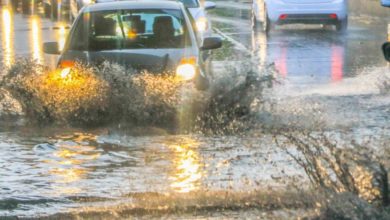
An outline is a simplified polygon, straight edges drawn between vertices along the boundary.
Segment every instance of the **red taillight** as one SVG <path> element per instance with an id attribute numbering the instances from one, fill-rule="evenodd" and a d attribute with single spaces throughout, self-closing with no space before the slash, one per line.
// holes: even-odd
<path id="1" fill-rule="evenodd" d="M 65 68 L 74 67 L 75 63 L 74 61 L 68 60 L 62 60 L 61 62 L 60 60 L 59 67 L 61 68 Z"/>
<path id="2" fill-rule="evenodd" d="M 338 18 L 337 14 L 331 14 L 328 16 L 332 19 L 337 19 Z"/>
<path id="3" fill-rule="evenodd" d="M 279 18 L 280 20 L 284 20 L 289 16 L 287 14 L 283 14 L 282 15 L 281 14 Z"/>

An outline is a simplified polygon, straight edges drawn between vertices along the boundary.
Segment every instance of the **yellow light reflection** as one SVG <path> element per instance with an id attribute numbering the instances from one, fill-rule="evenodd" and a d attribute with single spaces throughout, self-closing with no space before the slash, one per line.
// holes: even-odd
<path id="1" fill-rule="evenodd" d="M 6 67 L 10 67 L 14 61 L 14 57 L 13 38 L 13 29 L 14 31 L 12 12 L 10 8 L 5 7 L 3 8 L 2 9 L 2 39 L 4 51 L 3 56 L 3 62 Z"/>
<path id="2" fill-rule="evenodd" d="M 35 60 L 39 63 L 41 63 L 43 59 L 42 55 L 41 46 L 42 41 L 41 38 L 41 22 L 39 17 L 35 16 L 33 16 L 31 22 L 31 31 L 32 29 L 31 36 L 32 54 L 34 60 Z"/>
<path id="3" fill-rule="evenodd" d="M 64 47 L 66 39 L 66 25 L 62 23 L 60 24 L 59 25 L 58 39 L 59 45 L 59 50 L 62 51 Z"/>
<path id="4" fill-rule="evenodd" d="M 201 163 L 201 159 L 198 153 L 194 148 L 198 147 L 195 143 L 186 144 L 178 145 L 171 145 L 170 147 L 174 153 L 174 158 L 173 162 L 175 166 L 175 170 L 172 174 L 171 180 L 172 180 L 171 186 L 176 192 L 185 193 L 195 191 L 199 189 L 201 184 L 201 181 L 204 175 L 203 168 L 203 164 Z"/>
<path id="5" fill-rule="evenodd" d="M 84 145 L 80 145 L 76 141 L 74 145 L 65 144 L 63 145 L 60 143 L 57 144 L 58 150 L 52 153 L 53 158 L 48 160 L 43 161 L 50 167 L 49 174 L 53 176 L 54 185 L 59 195 L 79 193 L 83 190 L 77 186 L 77 182 L 83 179 L 88 173 L 91 170 L 84 165 L 97 159 L 102 155 L 96 151 L 96 147 L 92 146 Z M 77 136 L 74 141 L 81 140 L 80 143 L 85 143 L 82 136 Z M 84 136 L 88 138 L 92 136 L 88 134 Z"/>

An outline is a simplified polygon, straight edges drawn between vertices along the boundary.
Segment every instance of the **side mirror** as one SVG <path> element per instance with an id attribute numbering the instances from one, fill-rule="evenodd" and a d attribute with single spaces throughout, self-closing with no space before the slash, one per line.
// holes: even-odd
<path id="1" fill-rule="evenodd" d="M 385 59 L 390 62 L 390 42 L 387 42 L 383 44 L 382 48 Z"/>
<path id="2" fill-rule="evenodd" d="M 208 1 L 205 1 L 204 6 L 205 10 L 208 10 L 216 8 L 216 3 Z"/>
<path id="3" fill-rule="evenodd" d="M 58 55 L 60 54 L 59 46 L 58 42 L 47 42 L 43 44 L 43 49 L 44 53 Z"/>
<path id="4" fill-rule="evenodd" d="M 222 45 L 222 41 L 220 37 L 206 37 L 208 38 L 204 38 L 203 43 L 203 47 L 202 45 L 201 50 L 208 50 L 220 48 Z"/>

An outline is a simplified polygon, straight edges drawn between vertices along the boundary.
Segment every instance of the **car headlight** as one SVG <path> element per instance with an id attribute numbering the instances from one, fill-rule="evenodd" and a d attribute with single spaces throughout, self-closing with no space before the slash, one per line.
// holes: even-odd
<path id="1" fill-rule="evenodd" d="M 68 76 L 69 76 L 71 72 L 71 68 L 67 67 L 67 68 L 62 69 L 60 74 L 61 78 L 66 79 L 64 78 L 68 78 Z"/>
<path id="2" fill-rule="evenodd" d="M 177 67 L 176 71 L 176 75 L 182 79 L 185 80 L 190 80 L 194 78 L 196 74 L 196 69 L 194 65 L 189 63 L 184 63 L 186 64 L 181 64 Z"/>
<path id="3" fill-rule="evenodd" d="M 82 0 L 82 1 L 84 5 L 88 5 L 92 3 L 92 0 Z"/>
<path id="4" fill-rule="evenodd" d="M 203 32 L 207 30 L 208 26 L 208 22 L 206 18 L 204 17 L 199 18 L 196 22 L 196 26 L 198 31 Z"/>

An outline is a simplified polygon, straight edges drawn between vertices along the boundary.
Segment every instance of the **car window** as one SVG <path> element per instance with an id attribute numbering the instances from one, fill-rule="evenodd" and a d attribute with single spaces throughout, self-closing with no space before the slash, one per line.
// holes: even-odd
<path id="1" fill-rule="evenodd" d="M 121 10 L 84 13 L 82 18 L 78 19 L 69 49 L 74 50 L 89 50 L 94 51 L 103 50 L 126 49 L 159 48 L 182 48 L 191 46 L 191 43 L 186 23 L 181 10 L 161 9 L 139 9 L 135 10 Z"/>
<path id="2" fill-rule="evenodd" d="M 180 0 L 178 1 L 182 2 L 185 7 L 190 8 L 195 8 L 199 7 L 199 2 L 196 0 Z"/>

